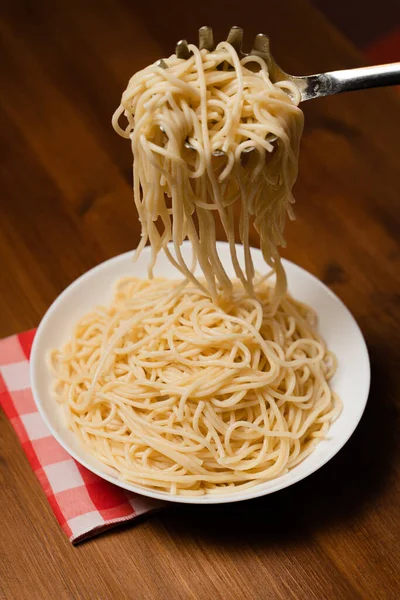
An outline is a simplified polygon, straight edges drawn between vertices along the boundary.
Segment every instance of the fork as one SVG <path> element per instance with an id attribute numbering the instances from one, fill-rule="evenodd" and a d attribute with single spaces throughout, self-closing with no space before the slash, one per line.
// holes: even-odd
<path id="1" fill-rule="evenodd" d="M 273 84 L 282 81 L 289 81 L 296 85 L 300 92 L 301 102 L 315 98 L 337 94 L 342 92 L 400 84 L 400 62 L 387 64 L 335 71 L 305 76 L 294 76 L 287 73 L 277 64 L 270 51 L 270 44 L 268 36 L 260 33 L 254 39 L 251 52 L 247 54 L 242 51 L 243 37 L 243 28 L 234 25 L 228 33 L 227 42 L 231 44 L 241 58 L 251 55 L 257 55 L 264 59 L 268 67 L 270 79 Z M 214 48 L 213 32 L 211 27 L 204 26 L 199 29 L 199 49 L 205 49 L 211 52 Z M 176 56 L 181 59 L 190 59 L 191 53 L 186 40 L 180 40 L 176 46 Z M 267 138 L 272 144 L 277 138 L 270 133 Z M 165 61 L 161 60 L 156 64 L 163 68 L 167 68 Z M 223 156 L 224 152 L 216 149 L 213 156 Z M 184 147 L 195 150 L 187 140 Z M 250 152 L 254 149 L 250 147 L 242 152 Z"/>
<path id="2" fill-rule="evenodd" d="M 259 34 L 255 37 L 250 54 L 242 52 L 243 34 L 243 28 L 234 25 L 228 33 L 227 42 L 231 44 L 238 53 L 240 58 L 250 55 L 258 55 L 264 59 L 267 64 L 271 81 L 275 83 L 283 80 L 293 82 L 300 91 L 302 101 L 349 91 L 400 84 L 400 62 L 387 64 L 335 71 L 305 76 L 292 76 L 281 69 L 274 59 L 270 51 L 270 44 L 268 36 L 264 34 Z M 214 47 L 212 27 L 204 26 L 199 29 L 199 48 L 212 51 Z M 180 40 L 176 46 L 176 54 L 178 58 L 186 59 L 192 56 L 186 40 Z"/>

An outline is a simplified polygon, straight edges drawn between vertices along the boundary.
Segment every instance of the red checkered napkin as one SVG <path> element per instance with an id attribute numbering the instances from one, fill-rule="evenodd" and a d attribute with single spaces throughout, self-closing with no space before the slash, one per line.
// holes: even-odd
<path id="1" fill-rule="evenodd" d="M 20 441 L 30 463 L 45 493 L 57 519 L 72 543 L 76 543 L 99 533 L 117 524 L 134 519 L 139 516 L 157 508 L 162 504 L 154 500 L 128 492 L 102 479 L 79 464 L 61 447 L 51 434 L 37 410 L 30 387 L 29 374 L 29 358 L 35 330 L 30 331 L 0 340 L 0 404 L 11 423 Z"/>

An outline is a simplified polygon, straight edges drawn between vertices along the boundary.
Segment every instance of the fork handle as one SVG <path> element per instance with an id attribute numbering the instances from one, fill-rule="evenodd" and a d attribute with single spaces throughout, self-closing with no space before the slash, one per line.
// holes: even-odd
<path id="1" fill-rule="evenodd" d="M 387 86 L 400 84 L 400 62 L 388 64 L 336 71 L 302 77 L 294 77 L 293 81 L 299 88 L 301 92 L 303 101 L 319 97 L 331 95 L 343 92 L 383 86 Z"/>

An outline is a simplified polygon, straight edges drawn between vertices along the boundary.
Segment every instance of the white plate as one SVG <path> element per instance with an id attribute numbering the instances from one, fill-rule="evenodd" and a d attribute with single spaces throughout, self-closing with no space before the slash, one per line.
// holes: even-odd
<path id="1" fill-rule="evenodd" d="M 370 369 L 368 353 L 361 331 L 351 314 L 341 301 L 319 280 L 291 262 L 284 260 L 290 291 L 294 297 L 312 306 L 318 314 L 320 331 L 330 349 L 338 356 L 338 369 L 331 384 L 343 401 L 343 412 L 329 430 L 329 439 L 321 441 L 311 455 L 287 474 L 244 491 L 233 492 L 223 496 L 184 497 L 171 495 L 121 481 L 115 477 L 115 472 L 103 465 L 86 452 L 74 435 L 65 428 L 60 407 L 50 393 L 51 377 L 46 366 L 45 355 L 50 348 L 59 347 L 67 340 L 77 320 L 97 305 L 111 302 L 114 284 L 119 278 L 129 275 L 146 279 L 150 250 L 147 246 L 135 264 L 131 252 L 113 258 L 99 265 L 80 277 L 65 290 L 50 307 L 39 326 L 32 349 L 30 369 L 32 390 L 39 412 L 57 441 L 80 463 L 101 477 L 125 489 L 158 499 L 187 503 L 202 504 L 222 503 L 249 499 L 274 492 L 301 480 L 317 470 L 334 456 L 345 444 L 357 426 L 364 410 L 368 396 L 370 381 Z M 180 275 L 162 253 L 156 264 L 155 275 L 179 279 Z M 218 252 L 229 275 L 233 276 L 228 245 L 218 241 Z M 252 254 L 256 270 L 266 272 L 265 265 L 260 250 L 253 249 Z M 190 246 L 186 241 L 182 248 L 182 255 L 189 260 L 191 253 Z"/>

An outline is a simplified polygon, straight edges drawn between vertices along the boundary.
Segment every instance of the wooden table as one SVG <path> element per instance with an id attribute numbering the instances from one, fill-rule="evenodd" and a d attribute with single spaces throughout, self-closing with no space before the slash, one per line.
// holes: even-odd
<path id="1" fill-rule="evenodd" d="M 64 536 L 6 418 L 1 413 L 0 506 L 0 597 L 7 599 L 223 599 L 390 599 L 399 598 L 400 528 L 399 394 L 400 390 L 399 315 L 400 97 L 395 91 L 381 89 L 316 101 L 305 105 L 306 123 L 296 195 L 298 222 L 289 226 L 287 256 L 325 281 L 354 313 L 367 339 L 373 368 L 372 390 L 365 416 L 347 447 L 318 473 L 288 489 L 256 501 L 213 507 L 175 506 L 136 525 L 115 530 L 74 548 Z M 1 288 L 0 337 L 36 326 L 52 301 L 76 277 L 103 260 L 136 246 L 139 231 L 131 195 L 131 159 L 129 146 L 111 128 L 110 119 L 130 74 L 171 51 L 175 41 L 184 36 L 194 41 L 198 25 L 214 24 L 217 39 L 222 39 L 231 23 L 243 24 L 248 40 L 261 29 L 271 33 L 274 53 L 288 71 L 300 74 L 361 65 L 362 59 L 351 45 L 303 0 L 254 1 L 247 7 L 233 0 L 158 3 L 111 0 L 85 2 L 5 1 L 1 26 L 0 86 L 1 144 L 0 284 Z"/>

